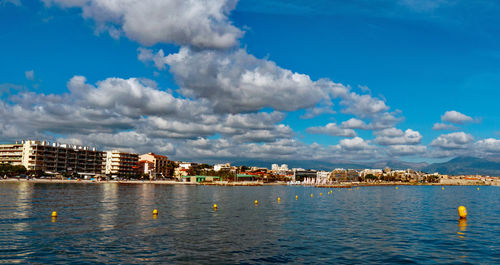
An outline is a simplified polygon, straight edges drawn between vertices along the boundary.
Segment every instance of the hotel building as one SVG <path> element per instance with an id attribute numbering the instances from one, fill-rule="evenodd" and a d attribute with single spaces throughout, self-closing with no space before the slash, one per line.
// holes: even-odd
<path id="1" fill-rule="evenodd" d="M 0 145 L 0 163 L 8 163 L 14 165 L 23 165 L 27 170 L 51 172 L 55 173 L 72 172 L 96 174 L 101 174 L 103 170 L 103 156 L 104 152 L 98 151 L 94 148 L 83 146 L 55 143 L 51 143 L 47 141 L 38 141 L 28 140 L 26 141 L 17 142 L 14 144 L 8 144 Z"/>
<path id="2" fill-rule="evenodd" d="M 139 174 L 139 158 L 138 154 L 122 152 L 117 150 L 107 151 L 104 158 L 105 164 L 105 171 L 104 171 L 106 175 L 118 176 L 127 175 L 135 175 Z"/>
<path id="3" fill-rule="evenodd" d="M 148 153 L 139 156 L 140 173 L 148 174 L 151 177 L 149 178 L 164 177 L 168 176 L 167 171 L 168 156 L 159 155 L 154 153 Z"/>

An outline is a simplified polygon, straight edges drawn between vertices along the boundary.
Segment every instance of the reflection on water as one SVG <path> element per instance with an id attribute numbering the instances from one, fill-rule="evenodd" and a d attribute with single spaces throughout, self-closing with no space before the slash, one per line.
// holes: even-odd
<path id="1" fill-rule="evenodd" d="M 254 263 L 334 263 L 338 264 L 381 263 L 500 263 L 500 249 L 498 244 L 500 209 L 498 202 L 500 189 L 496 187 L 484 187 L 479 194 L 475 187 L 449 187 L 444 191 L 439 187 L 375 187 L 347 190 L 334 190 L 332 194 L 328 194 L 329 189 L 279 186 L 245 187 L 184 186 L 112 184 L 37 184 L 22 182 L 18 183 L 0 183 L 0 263 L 62 263 L 86 263 L 99 264 L 116 263 L 143 264 L 147 262 L 162 263 Z M 468 219 L 457 220 L 456 205 L 465 205 L 470 211 Z M 53 210 L 58 212 L 57 222 L 52 222 L 50 214 Z M 153 209 L 159 209 L 158 217 L 152 214 Z M 217 212 L 212 208 L 215 202 L 218 206 Z"/>
<path id="2" fill-rule="evenodd" d="M 99 216 L 98 221 L 98 225 L 101 231 L 105 231 L 116 228 L 116 218 L 118 206 L 118 184 L 112 183 L 105 183 L 107 184 L 97 185 L 100 189 L 100 204 L 101 208 L 99 212 L 98 210 Z"/>

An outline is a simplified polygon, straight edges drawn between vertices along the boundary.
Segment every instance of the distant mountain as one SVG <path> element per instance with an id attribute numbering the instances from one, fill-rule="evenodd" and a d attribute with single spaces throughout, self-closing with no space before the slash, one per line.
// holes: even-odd
<path id="1" fill-rule="evenodd" d="M 470 174 L 475 174 L 495 176 L 500 176 L 500 160 L 493 158 L 487 158 L 465 157 L 457 157 L 447 162 L 441 163 L 435 163 L 421 169 L 422 171 L 430 173 L 437 172 L 443 174 L 455 175 Z"/>
<path id="2" fill-rule="evenodd" d="M 310 169 L 325 170 L 329 171 L 337 168 L 354 169 L 377 168 L 382 169 L 386 167 L 393 169 L 406 169 L 410 168 L 412 169 L 419 170 L 429 165 L 426 163 L 415 163 L 395 160 L 387 161 L 363 162 L 341 161 L 331 161 L 333 162 L 326 161 L 304 160 L 284 160 L 282 161 L 272 161 L 272 163 L 281 164 L 287 164 L 291 168 L 299 168 Z M 271 161 L 232 161 L 232 164 L 237 165 L 242 165 L 262 167 L 271 168 Z"/>

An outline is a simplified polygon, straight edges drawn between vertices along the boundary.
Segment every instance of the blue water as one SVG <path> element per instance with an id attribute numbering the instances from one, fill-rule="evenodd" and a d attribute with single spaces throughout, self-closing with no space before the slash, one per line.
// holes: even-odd
<path id="1" fill-rule="evenodd" d="M 238 187 L 101 184 L 48 184 L 20 182 L 16 183 L 0 183 L 0 264 L 67 264 L 71 263 L 90 264 L 143 264 L 147 263 L 230 264 L 238 263 L 253 264 L 276 263 L 313 264 L 385 264 L 389 263 L 454 264 L 466 263 L 481 264 L 500 264 L 500 187 L 456 187 L 409 186 L 391 187 L 362 187 L 358 190 L 333 189 L 333 195 L 327 194 L 330 189 L 282 186 Z M 469 214 L 466 224 L 458 221 L 457 208 L 460 204 L 466 206 Z M 59 212 L 56 221 L 49 217 L 52 211 Z M 159 217 L 153 218 L 152 209 L 158 209 Z M 215 202 L 219 207 L 216 212 L 212 207 Z"/>

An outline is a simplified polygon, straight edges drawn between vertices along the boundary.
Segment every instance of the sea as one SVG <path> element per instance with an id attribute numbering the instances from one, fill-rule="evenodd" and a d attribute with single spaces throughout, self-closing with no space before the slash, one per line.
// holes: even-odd
<path id="1" fill-rule="evenodd" d="M 295 186 L 247 186 L 239 187 L 187 185 L 123 184 L 114 183 L 60 184 L 23 182 L 0 182 L 0 264 L 275 264 L 279 263 L 292 264 L 500 264 L 500 187 L 484 186 L 383 186 L 336 189 Z M 469 215 L 466 220 L 459 220 L 457 210 L 458 206 L 465 206 Z M 56 219 L 50 216 L 54 210 L 58 213 Z"/>

